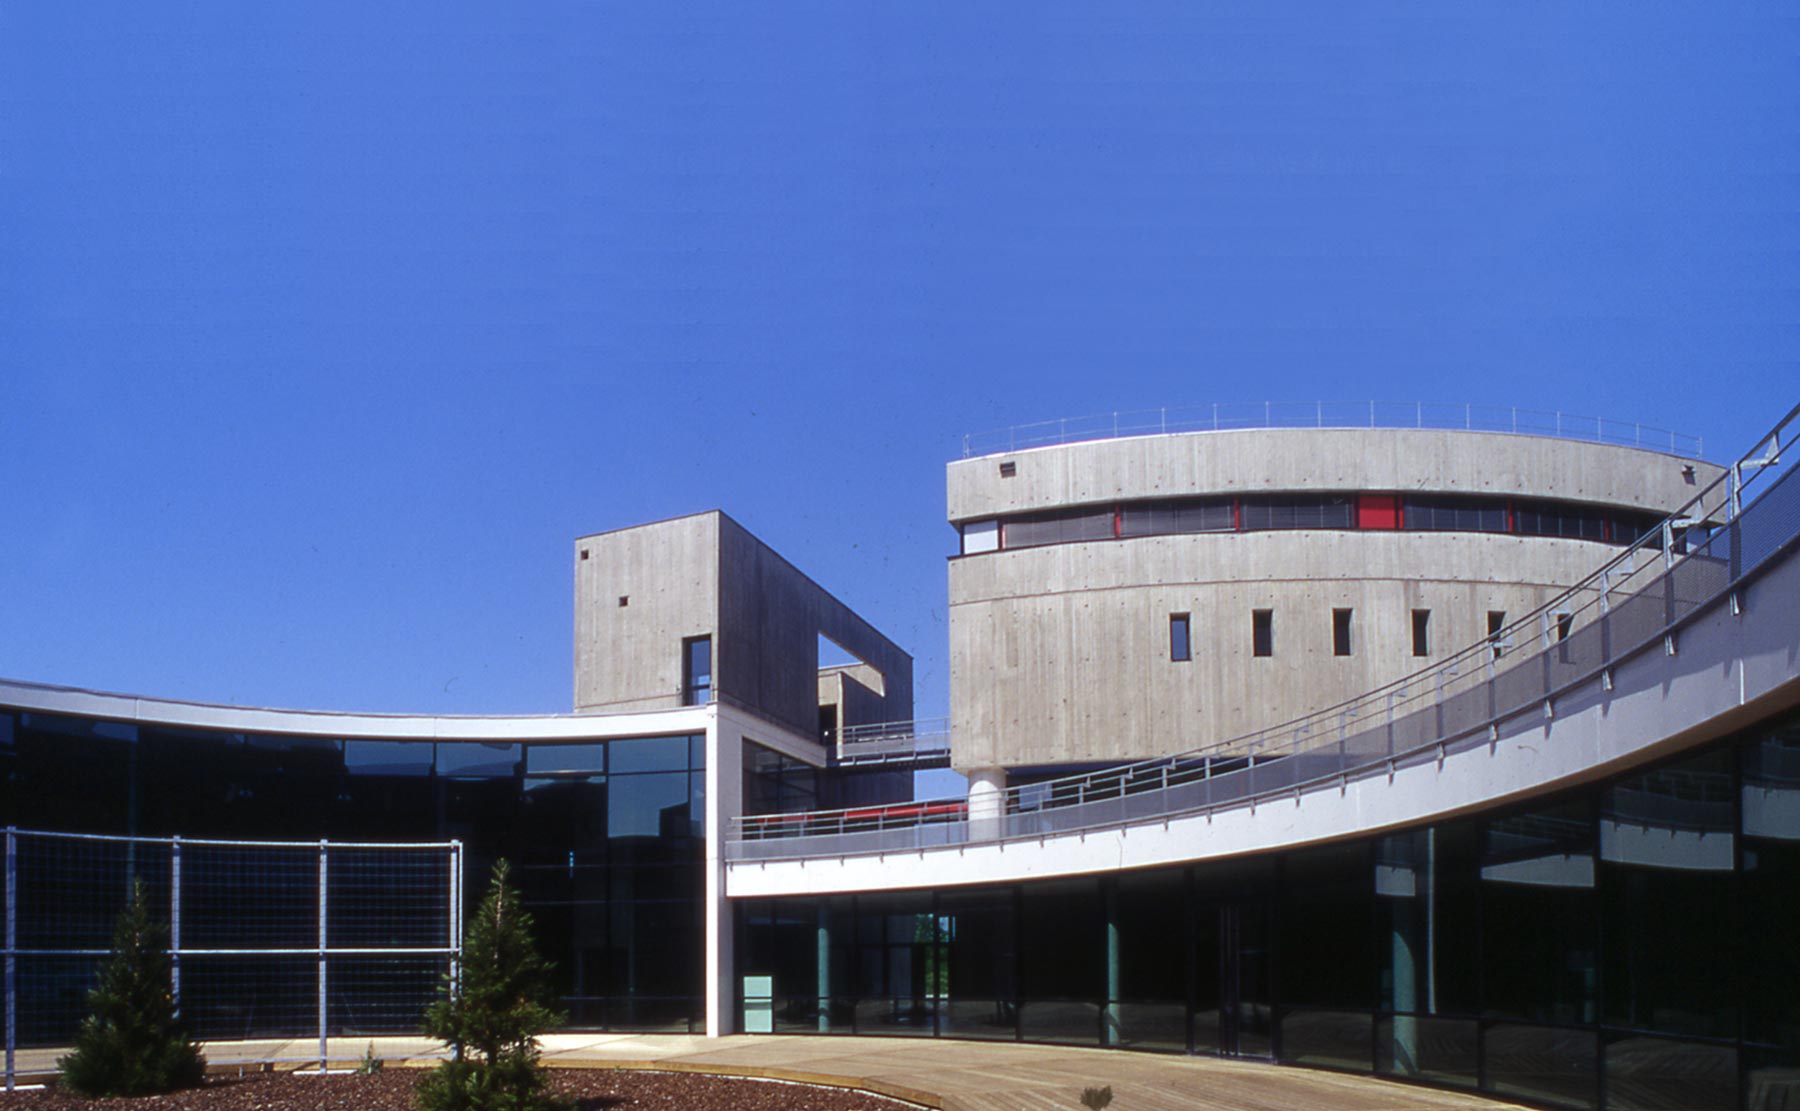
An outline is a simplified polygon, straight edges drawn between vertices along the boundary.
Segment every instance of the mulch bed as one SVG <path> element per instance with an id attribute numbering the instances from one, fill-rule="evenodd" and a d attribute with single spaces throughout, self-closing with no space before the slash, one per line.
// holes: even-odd
<path id="1" fill-rule="evenodd" d="M 53 1089 L 0 1093 L 0 1107 L 3 1111 L 150 1108 L 165 1111 L 414 1111 L 414 1088 L 427 1069 L 392 1068 L 369 1075 L 306 1076 L 280 1073 L 209 1077 L 202 1087 L 157 1097 L 92 1101 Z M 687 1073 L 560 1069 L 550 1072 L 554 1089 L 575 1099 L 579 1111 L 897 1111 L 910 1105 L 847 1090 Z"/>

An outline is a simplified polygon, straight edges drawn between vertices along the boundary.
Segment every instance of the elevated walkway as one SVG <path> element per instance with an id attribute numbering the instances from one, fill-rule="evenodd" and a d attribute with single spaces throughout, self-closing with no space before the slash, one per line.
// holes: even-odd
<path id="1" fill-rule="evenodd" d="M 984 883 L 1119 870 L 1288 848 L 1441 819 L 1573 786 L 1710 740 L 1800 701 L 1800 490 L 1791 446 L 1800 424 L 1800 407 L 1681 511 L 1564 594 L 1489 637 L 1416 674 L 1295 721 L 1179 756 L 1014 787 L 979 802 L 948 798 L 872 809 L 736 818 L 725 845 L 728 896 L 749 897 Z"/>

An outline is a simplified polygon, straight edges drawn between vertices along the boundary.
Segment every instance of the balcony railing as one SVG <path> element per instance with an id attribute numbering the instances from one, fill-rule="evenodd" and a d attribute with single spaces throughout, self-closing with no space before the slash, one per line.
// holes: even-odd
<path id="1" fill-rule="evenodd" d="M 1609 689 L 1617 665 L 1648 650 L 1675 654 L 1682 626 L 1729 595 L 1740 605 L 1744 582 L 1800 538 L 1800 485 L 1781 449 L 1800 429 L 1800 407 L 1794 408 L 1749 452 L 1648 535 L 1615 555 L 1585 579 L 1533 612 L 1426 669 L 1292 721 L 1175 755 L 1009 788 L 972 813 L 966 799 L 936 799 L 860 809 L 735 818 L 725 847 L 728 859 L 755 860 L 847 855 L 1042 836 L 1194 814 L 1271 797 L 1295 797 L 1305 789 L 1394 768 L 1400 762 L 1498 740 L 1501 723 L 1526 711 L 1553 717 L 1557 698 L 1595 681 Z"/>
<path id="2" fill-rule="evenodd" d="M 949 723 L 947 717 L 860 725 L 847 727 L 842 730 L 832 746 L 831 759 L 835 766 L 906 765 L 916 767 L 946 767 L 949 762 Z"/>
<path id="3" fill-rule="evenodd" d="M 964 458 L 1070 443 L 1159 434 L 1248 429 L 1299 428 L 1363 429 L 1409 428 L 1495 432 L 1550 437 L 1641 448 L 1696 459 L 1703 458 L 1703 438 L 1639 423 L 1553 411 L 1467 404 L 1367 401 L 1363 402 L 1227 403 L 1122 411 L 1025 424 L 963 436 Z"/>

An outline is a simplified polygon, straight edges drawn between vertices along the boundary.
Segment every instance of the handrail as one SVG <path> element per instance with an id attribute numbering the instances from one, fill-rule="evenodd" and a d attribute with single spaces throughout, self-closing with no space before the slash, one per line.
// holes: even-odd
<path id="1" fill-rule="evenodd" d="M 949 720 L 945 717 L 861 724 L 842 727 L 838 735 L 840 740 L 846 743 L 912 737 L 934 737 L 949 733 Z"/>
<path id="2" fill-rule="evenodd" d="M 1281 790 L 1295 790 L 1318 777 L 1305 773 L 1328 765 L 1331 779 L 1356 773 L 1475 732 L 1497 730 L 1499 722 L 1541 699 L 1550 714 L 1557 696 L 1597 677 L 1608 684 L 1615 664 L 1661 641 L 1673 653 L 1677 627 L 1739 586 L 1746 577 L 1800 534 L 1800 508 L 1760 528 L 1756 511 L 1792 469 L 1782 457 L 1783 433 L 1792 441 L 1800 415 L 1797 405 L 1747 452 L 1649 534 L 1609 558 L 1591 575 L 1502 629 L 1422 670 L 1290 721 L 1169 756 L 1008 788 L 989 801 L 992 813 L 970 813 L 964 799 L 922 800 L 885 808 L 875 828 L 883 831 L 924 822 L 928 810 L 941 827 L 945 807 L 963 807 L 963 839 L 972 839 L 976 823 L 987 823 L 986 841 L 1092 827 L 1047 818 L 1058 810 L 1161 792 L 1163 807 L 1150 798 L 1105 826 L 1181 813 L 1216 804 L 1213 779 L 1240 775 L 1233 799 L 1260 796 L 1258 769 Z M 727 840 L 740 844 L 770 837 L 803 836 L 759 857 L 810 855 L 800 850 L 870 831 L 866 810 L 734 818 Z M 1745 490 L 1762 485 L 1755 504 L 1746 505 Z M 1763 547 L 1745 560 L 1746 538 Z M 1535 653 L 1520 650 L 1535 640 L 1542 646 Z"/>
<path id="3" fill-rule="evenodd" d="M 843 728 L 830 745 L 830 759 L 837 766 L 912 764 L 916 766 L 948 764 L 950 749 L 950 731 L 948 718 L 936 718 L 854 725 Z"/>
<path id="4" fill-rule="evenodd" d="M 1221 403 L 1123 411 L 1029 423 L 963 436 L 963 458 L 1063 444 L 1156 434 L 1277 428 L 1408 428 L 1480 431 L 1542 436 L 1641 448 L 1703 460 L 1703 438 L 1634 422 L 1515 407 L 1415 402 L 1299 402 Z"/>

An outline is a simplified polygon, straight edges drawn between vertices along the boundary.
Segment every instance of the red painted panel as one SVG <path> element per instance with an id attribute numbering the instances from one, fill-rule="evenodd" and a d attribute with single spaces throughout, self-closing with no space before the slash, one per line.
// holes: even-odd
<path id="1" fill-rule="evenodd" d="M 1401 525 L 1401 511 L 1399 498 L 1395 495 L 1374 495 L 1364 494 L 1357 497 L 1357 528 L 1362 529 L 1399 529 Z"/>

